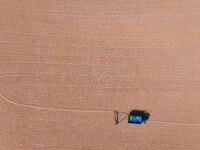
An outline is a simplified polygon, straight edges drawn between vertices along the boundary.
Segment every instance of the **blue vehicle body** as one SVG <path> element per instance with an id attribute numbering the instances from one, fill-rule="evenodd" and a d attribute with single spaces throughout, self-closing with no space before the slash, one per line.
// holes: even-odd
<path id="1" fill-rule="evenodd" d="M 144 120 L 143 119 L 141 116 L 133 115 L 129 114 L 128 117 L 128 123 L 135 124 L 142 124 Z"/>
<path id="2" fill-rule="evenodd" d="M 146 122 L 149 118 L 150 117 L 150 113 L 146 112 L 148 111 L 140 110 L 133 110 L 129 113 L 128 118 L 128 123 L 135 124 L 139 124 L 146 123 Z"/>

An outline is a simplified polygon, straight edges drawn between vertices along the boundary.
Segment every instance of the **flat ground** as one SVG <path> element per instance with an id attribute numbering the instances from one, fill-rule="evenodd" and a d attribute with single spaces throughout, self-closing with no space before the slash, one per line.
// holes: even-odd
<path id="1" fill-rule="evenodd" d="M 58 150 L 71 150 L 75 149 L 88 150 L 192 150 L 200 150 L 200 46 L 200 2 L 193 0 L 128 0 L 124 1 L 118 0 L 86 0 L 71 1 L 59 0 L 5 0 L 0 2 L 0 149 L 5 150 Z M 113 110 L 128 112 L 133 109 L 144 109 L 151 112 L 151 116 L 147 124 L 141 126 L 129 124 L 125 121 L 116 126 L 114 120 Z"/>

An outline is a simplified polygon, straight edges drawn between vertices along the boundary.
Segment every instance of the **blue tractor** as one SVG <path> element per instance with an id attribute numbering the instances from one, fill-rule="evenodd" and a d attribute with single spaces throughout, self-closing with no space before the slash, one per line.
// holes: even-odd
<path id="1" fill-rule="evenodd" d="M 129 113 L 128 118 L 128 123 L 135 124 L 139 124 L 146 123 L 146 122 L 149 118 L 150 117 L 150 113 L 146 112 L 148 111 L 138 110 L 133 110 Z"/>
<path id="2" fill-rule="evenodd" d="M 146 122 L 149 118 L 150 117 L 150 113 L 146 111 L 142 110 L 133 110 L 129 113 L 126 113 L 115 111 L 115 123 L 117 124 L 119 123 L 128 117 L 128 123 L 131 124 L 141 124 L 146 123 Z M 123 115 L 124 113 L 125 115 L 126 116 L 121 119 L 120 118 L 119 116 Z"/>

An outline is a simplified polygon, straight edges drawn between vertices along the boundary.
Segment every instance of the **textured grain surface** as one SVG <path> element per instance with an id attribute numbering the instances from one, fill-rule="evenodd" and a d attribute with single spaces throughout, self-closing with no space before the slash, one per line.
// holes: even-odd
<path id="1" fill-rule="evenodd" d="M 5 0 L 0 2 L 0 149 L 5 150 L 71 150 L 75 149 L 88 150 L 181 150 L 200 150 L 200 144 L 200 56 L 200 11 L 200 2 L 193 0 L 128 0 L 124 1 L 118 0 L 86 0 L 71 1 L 59 0 Z M 116 126 L 114 120 L 113 110 L 128 112 L 133 108 L 146 109 L 151 112 L 151 117 L 148 123 L 142 126 L 130 125 L 125 121 Z"/>

